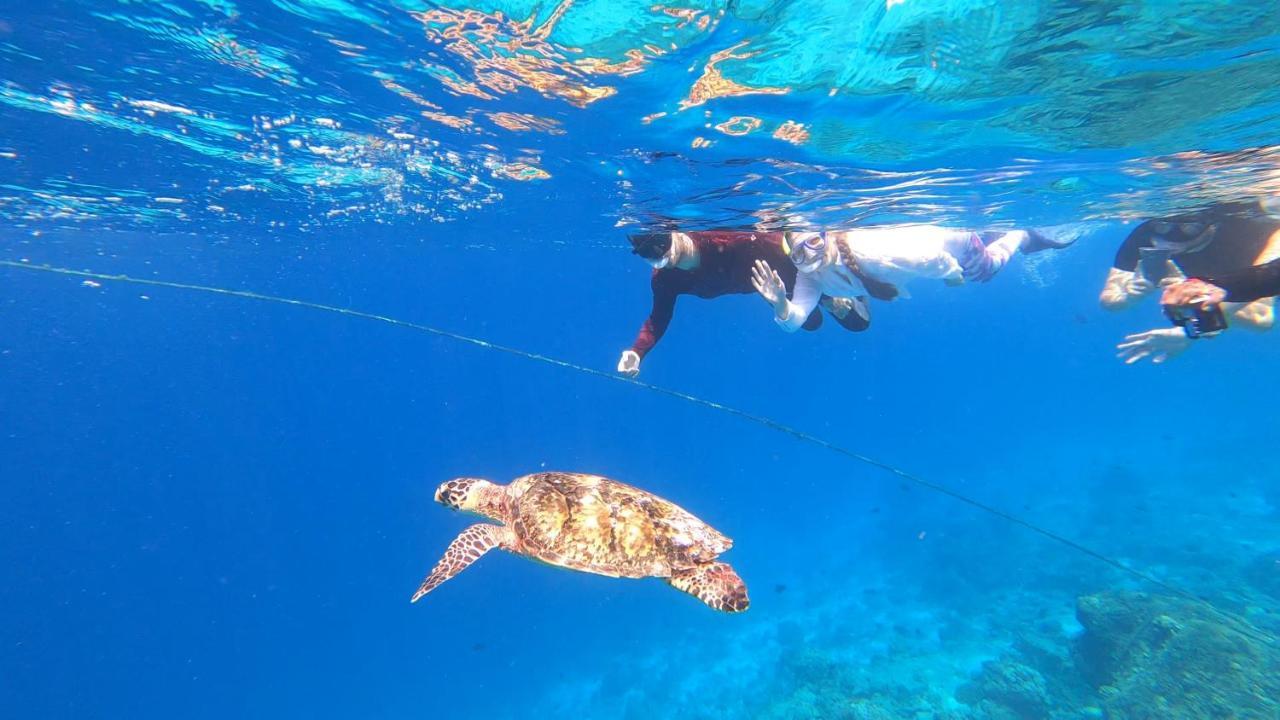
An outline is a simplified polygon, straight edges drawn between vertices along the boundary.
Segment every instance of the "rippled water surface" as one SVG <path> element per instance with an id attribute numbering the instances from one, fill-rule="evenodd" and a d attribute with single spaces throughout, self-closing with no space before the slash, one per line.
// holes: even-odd
<path id="1" fill-rule="evenodd" d="M 355 222 L 440 222 L 459 219 L 514 192 L 548 198 L 582 187 L 605 214 L 627 223 L 778 224 L 902 218 L 1010 220 L 1008 209 L 1035 193 L 1033 211 L 1044 223 L 1126 215 L 1275 190 L 1279 11 L 1273 2 L 1185 3 L 1074 2 L 749 0 L 668 5 L 636 0 L 465 3 L 359 2 L 340 0 L 121 2 L 54 2 L 9 13 L 0 23 L 3 218 L 20 223 L 91 223 L 167 229 L 254 227 L 314 229 Z"/>

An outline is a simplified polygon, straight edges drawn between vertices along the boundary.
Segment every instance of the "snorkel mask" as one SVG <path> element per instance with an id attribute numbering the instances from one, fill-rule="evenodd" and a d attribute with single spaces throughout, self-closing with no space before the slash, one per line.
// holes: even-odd
<path id="1" fill-rule="evenodd" d="M 827 241 L 823 233 L 788 233 L 784 235 L 783 248 L 787 253 L 789 258 L 800 273 L 811 273 L 819 269 L 826 262 Z"/>
<path id="2" fill-rule="evenodd" d="M 628 236 L 633 248 L 633 254 L 638 255 L 654 268 L 660 270 L 670 265 L 670 253 L 672 246 L 672 233 L 657 233 L 639 234 Z"/>
<path id="3" fill-rule="evenodd" d="M 1150 228 L 1153 235 L 1153 246 L 1157 248 L 1167 250 L 1175 254 L 1184 254 L 1196 252 L 1205 248 L 1212 242 L 1216 234 L 1216 224 L 1196 219 L 1187 219 L 1182 221 L 1160 220 L 1151 221 Z"/>

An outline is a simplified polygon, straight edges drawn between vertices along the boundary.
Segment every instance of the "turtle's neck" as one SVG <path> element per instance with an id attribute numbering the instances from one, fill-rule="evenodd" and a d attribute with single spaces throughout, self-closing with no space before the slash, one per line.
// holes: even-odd
<path id="1" fill-rule="evenodd" d="M 490 484 L 476 489 L 475 505 L 471 511 L 484 517 L 504 523 L 508 521 L 510 514 L 510 502 L 506 486 Z"/>

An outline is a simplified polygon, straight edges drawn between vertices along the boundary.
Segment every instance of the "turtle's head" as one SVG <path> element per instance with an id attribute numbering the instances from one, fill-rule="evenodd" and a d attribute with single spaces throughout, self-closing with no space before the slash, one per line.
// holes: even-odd
<path id="1" fill-rule="evenodd" d="M 502 487 L 483 479 L 462 477 L 449 480 L 439 485 L 435 493 L 435 500 L 445 506 L 455 510 L 473 513 L 501 520 L 502 511 L 502 499 L 506 496 Z"/>

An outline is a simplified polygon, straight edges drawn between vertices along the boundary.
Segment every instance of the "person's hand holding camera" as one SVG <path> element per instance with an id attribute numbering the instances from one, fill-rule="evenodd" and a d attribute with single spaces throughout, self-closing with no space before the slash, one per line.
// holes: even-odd
<path id="1" fill-rule="evenodd" d="M 1224 301 L 1226 296 L 1226 291 L 1221 288 L 1199 279 L 1191 279 L 1166 286 L 1162 294 L 1161 303 L 1166 310 L 1177 309 L 1195 309 L 1208 310 Z"/>

